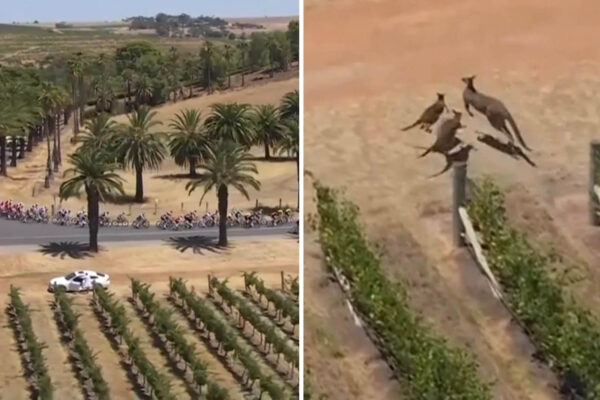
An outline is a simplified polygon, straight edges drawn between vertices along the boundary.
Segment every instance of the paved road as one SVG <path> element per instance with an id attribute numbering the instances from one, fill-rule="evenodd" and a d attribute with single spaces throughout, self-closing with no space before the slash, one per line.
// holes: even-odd
<path id="1" fill-rule="evenodd" d="M 88 228 L 67 227 L 57 226 L 53 224 L 26 224 L 16 221 L 11 221 L 0 219 L 0 246 L 42 244 L 53 242 L 88 242 L 89 237 Z M 210 237 L 218 237 L 218 228 L 209 228 L 179 231 L 164 231 L 154 227 L 142 230 L 130 228 L 99 228 L 99 242 L 139 241 L 164 240 L 175 237 L 203 236 Z M 278 227 L 246 229 L 242 228 L 228 228 L 228 236 L 232 237 L 241 236 L 250 237 L 254 236 L 287 235 L 293 225 L 283 225 Z"/>

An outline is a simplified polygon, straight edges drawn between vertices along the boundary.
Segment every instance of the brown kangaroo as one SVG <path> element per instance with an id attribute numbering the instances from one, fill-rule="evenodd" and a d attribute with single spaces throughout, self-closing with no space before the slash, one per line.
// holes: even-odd
<path id="1" fill-rule="evenodd" d="M 427 132 L 431 132 L 431 126 L 438 120 L 444 109 L 448 110 L 444 99 L 445 95 L 442 93 L 437 93 L 437 101 L 425 109 L 417 121 L 410 125 L 402 129 L 402 131 L 406 131 L 420 124 L 420 128 L 425 130 Z"/>
<path id="2" fill-rule="evenodd" d="M 430 178 L 436 177 L 444 173 L 449 170 L 451 166 L 455 163 L 463 162 L 467 162 L 469 157 L 470 150 L 477 150 L 472 144 L 468 144 L 463 146 L 458 150 L 454 152 L 451 152 L 444 154 L 446 159 L 446 166 L 439 172 L 435 174 L 430 176 Z"/>
<path id="3" fill-rule="evenodd" d="M 461 79 L 466 85 L 463 94 L 463 98 L 465 107 L 470 116 L 474 116 L 470 110 L 471 105 L 478 111 L 487 117 L 488 120 L 493 127 L 507 136 L 514 147 L 514 138 L 507 126 L 506 121 L 510 124 L 520 144 L 527 150 L 531 151 L 524 141 L 514 119 L 504 104 L 499 100 L 493 97 L 481 93 L 476 90 L 473 83 L 475 75 Z"/>
<path id="4" fill-rule="evenodd" d="M 454 117 L 443 121 L 438 130 L 436 140 L 432 146 L 430 147 L 422 154 L 418 158 L 423 157 L 432 151 L 445 154 L 462 142 L 460 139 L 456 137 L 457 130 L 466 127 L 461 124 L 461 113 L 453 109 Z"/>

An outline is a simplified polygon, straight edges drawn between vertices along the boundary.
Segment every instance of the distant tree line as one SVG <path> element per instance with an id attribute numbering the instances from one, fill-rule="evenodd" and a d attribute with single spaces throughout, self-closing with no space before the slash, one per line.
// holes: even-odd
<path id="1" fill-rule="evenodd" d="M 213 38 L 224 37 L 231 37 L 232 33 L 227 30 L 228 23 L 223 19 L 216 17 L 205 16 L 193 17 L 187 14 L 171 15 L 160 13 L 153 17 L 138 16 L 125 19 L 125 21 L 130 23 L 130 30 L 141 29 L 154 29 L 159 36 L 174 36 L 209 37 Z M 232 38 L 236 38 L 234 34 Z"/>

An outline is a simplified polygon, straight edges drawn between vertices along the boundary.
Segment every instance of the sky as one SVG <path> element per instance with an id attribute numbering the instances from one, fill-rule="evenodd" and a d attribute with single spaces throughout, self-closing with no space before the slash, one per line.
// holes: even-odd
<path id="1" fill-rule="evenodd" d="M 299 0 L 16 0 L 0 0 L 0 22 L 9 23 L 14 21 L 19 22 L 27 22 L 37 20 L 41 22 L 58 22 L 62 21 L 79 22 L 117 21 L 130 16 L 153 16 L 160 12 L 171 14 L 177 14 L 186 13 L 193 16 L 205 15 L 223 17 L 247 17 L 286 16 L 299 15 Z"/>

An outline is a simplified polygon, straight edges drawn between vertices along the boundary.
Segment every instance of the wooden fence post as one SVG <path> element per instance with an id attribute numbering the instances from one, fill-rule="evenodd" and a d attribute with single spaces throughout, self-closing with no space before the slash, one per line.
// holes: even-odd
<path id="1" fill-rule="evenodd" d="M 255 203 L 255 207 L 257 210 L 259 206 L 259 202 L 258 199 L 256 199 Z"/>
<path id="2" fill-rule="evenodd" d="M 453 223 L 453 242 L 456 247 L 461 247 L 465 246 L 464 231 L 464 227 L 459 212 L 459 208 L 465 205 L 466 195 L 466 187 L 467 165 L 464 161 L 460 163 L 456 163 L 453 168 L 453 203 L 452 207 Z"/>
<path id="3" fill-rule="evenodd" d="M 284 273 L 285 272 L 281 271 L 281 287 L 284 292 L 285 290 L 285 280 Z"/>
<path id="4" fill-rule="evenodd" d="M 209 294 L 212 294 L 211 281 L 211 277 L 209 273 L 207 276 L 208 284 L 208 288 Z"/>
<path id="5" fill-rule="evenodd" d="M 283 208 L 282 207 L 282 200 L 283 199 L 279 198 L 279 209 Z"/>
<path id="6" fill-rule="evenodd" d="M 590 144 L 590 153 L 589 184 L 589 216 L 590 224 L 594 226 L 600 225 L 600 219 L 597 213 L 599 209 L 599 201 L 596 192 L 595 187 L 597 184 L 599 171 L 600 157 L 600 140 L 593 140 Z"/>

